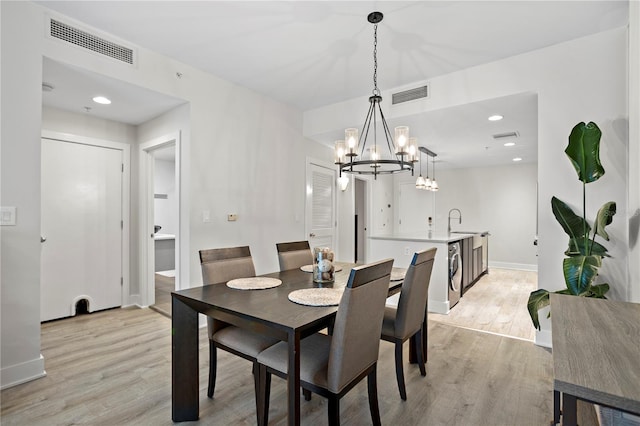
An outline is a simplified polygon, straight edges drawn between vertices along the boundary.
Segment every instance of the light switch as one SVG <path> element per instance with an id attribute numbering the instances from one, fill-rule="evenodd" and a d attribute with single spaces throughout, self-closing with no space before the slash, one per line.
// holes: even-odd
<path id="1" fill-rule="evenodd" d="M 5 226 L 16 226 L 16 206 L 11 206 L 9 207 L 0 207 L 0 225 Z"/>
<path id="2" fill-rule="evenodd" d="M 236 221 L 237 219 L 237 214 L 228 214 L 228 221 Z"/>

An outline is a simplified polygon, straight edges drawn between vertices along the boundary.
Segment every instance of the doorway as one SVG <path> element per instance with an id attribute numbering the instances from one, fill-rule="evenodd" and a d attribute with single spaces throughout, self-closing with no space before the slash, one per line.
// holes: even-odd
<path id="1" fill-rule="evenodd" d="M 335 198 L 336 178 L 336 172 L 335 168 L 307 161 L 307 175 L 306 180 L 307 184 L 306 199 L 306 216 L 305 220 L 306 234 L 311 247 L 330 247 L 335 251 L 336 214 L 335 210 L 336 202 Z"/>
<path id="2" fill-rule="evenodd" d="M 354 212 L 354 228 L 355 232 L 354 239 L 354 259 L 356 263 L 361 264 L 366 263 L 366 246 L 367 216 L 367 212 L 366 208 L 367 204 L 367 181 L 362 179 L 353 178 L 355 195 Z"/>
<path id="3" fill-rule="evenodd" d="M 171 291 L 179 289 L 180 245 L 180 151 L 180 133 L 176 132 L 147 142 L 140 145 L 140 226 L 141 292 L 144 304 L 167 316 L 171 317 Z"/>

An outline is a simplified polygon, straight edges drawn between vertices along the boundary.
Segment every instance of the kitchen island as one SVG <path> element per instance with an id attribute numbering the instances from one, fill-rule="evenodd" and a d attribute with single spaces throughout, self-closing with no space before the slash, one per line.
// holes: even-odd
<path id="1" fill-rule="evenodd" d="M 375 259 L 394 258 L 394 267 L 407 268 L 410 263 L 415 252 L 433 247 L 437 248 L 429 289 L 428 311 L 437 313 L 448 314 L 451 308 L 449 300 L 449 273 L 448 254 L 449 244 L 467 239 L 473 239 L 475 233 L 445 233 L 441 234 L 435 233 L 426 233 L 423 237 L 415 234 L 409 235 L 385 235 L 369 237 L 369 259 Z"/>

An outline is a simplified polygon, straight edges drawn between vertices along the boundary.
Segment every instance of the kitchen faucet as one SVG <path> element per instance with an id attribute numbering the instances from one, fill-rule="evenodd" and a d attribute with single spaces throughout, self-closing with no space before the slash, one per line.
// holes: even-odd
<path id="1" fill-rule="evenodd" d="M 450 235 L 451 231 L 451 226 L 452 212 L 457 211 L 459 215 L 458 217 L 459 223 L 460 225 L 462 221 L 460 209 L 454 208 L 450 210 L 448 216 L 448 232 Z"/>

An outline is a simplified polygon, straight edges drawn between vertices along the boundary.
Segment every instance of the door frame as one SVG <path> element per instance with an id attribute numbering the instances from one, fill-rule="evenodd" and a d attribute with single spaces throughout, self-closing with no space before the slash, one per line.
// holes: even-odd
<path id="1" fill-rule="evenodd" d="M 153 151 L 173 144 L 175 151 L 175 179 L 178 229 L 175 238 L 175 284 L 177 289 L 182 288 L 181 271 L 181 264 L 182 224 L 183 213 L 181 183 L 182 179 L 181 172 L 182 168 L 181 151 L 181 132 L 177 131 L 150 140 L 139 145 L 139 233 L 138 237 L 139 249 L 140 306 L 149 306 L 155 304 L 155 273 L 151 256 L 155 253 L 154 240 L 149 236 L 153 234 L 154 220 L 154 162 Z"/>
<path id="2" fill-rule="evenodd" d="M 47 139 L 59 141 L 120 150 L 122 151 L 123 166 L 122 177 L 122 194 L 121 215 L 123 223 L 122 228 L 121 251 L 122 278 L 121 305 L 126 306 L 132 304 L 130 292 L 130 191 L 131 183 L 130 160 L 130 145 L 126 143 L 100 139 L 49 130 L 41 130 L 41 139 Z"/>

